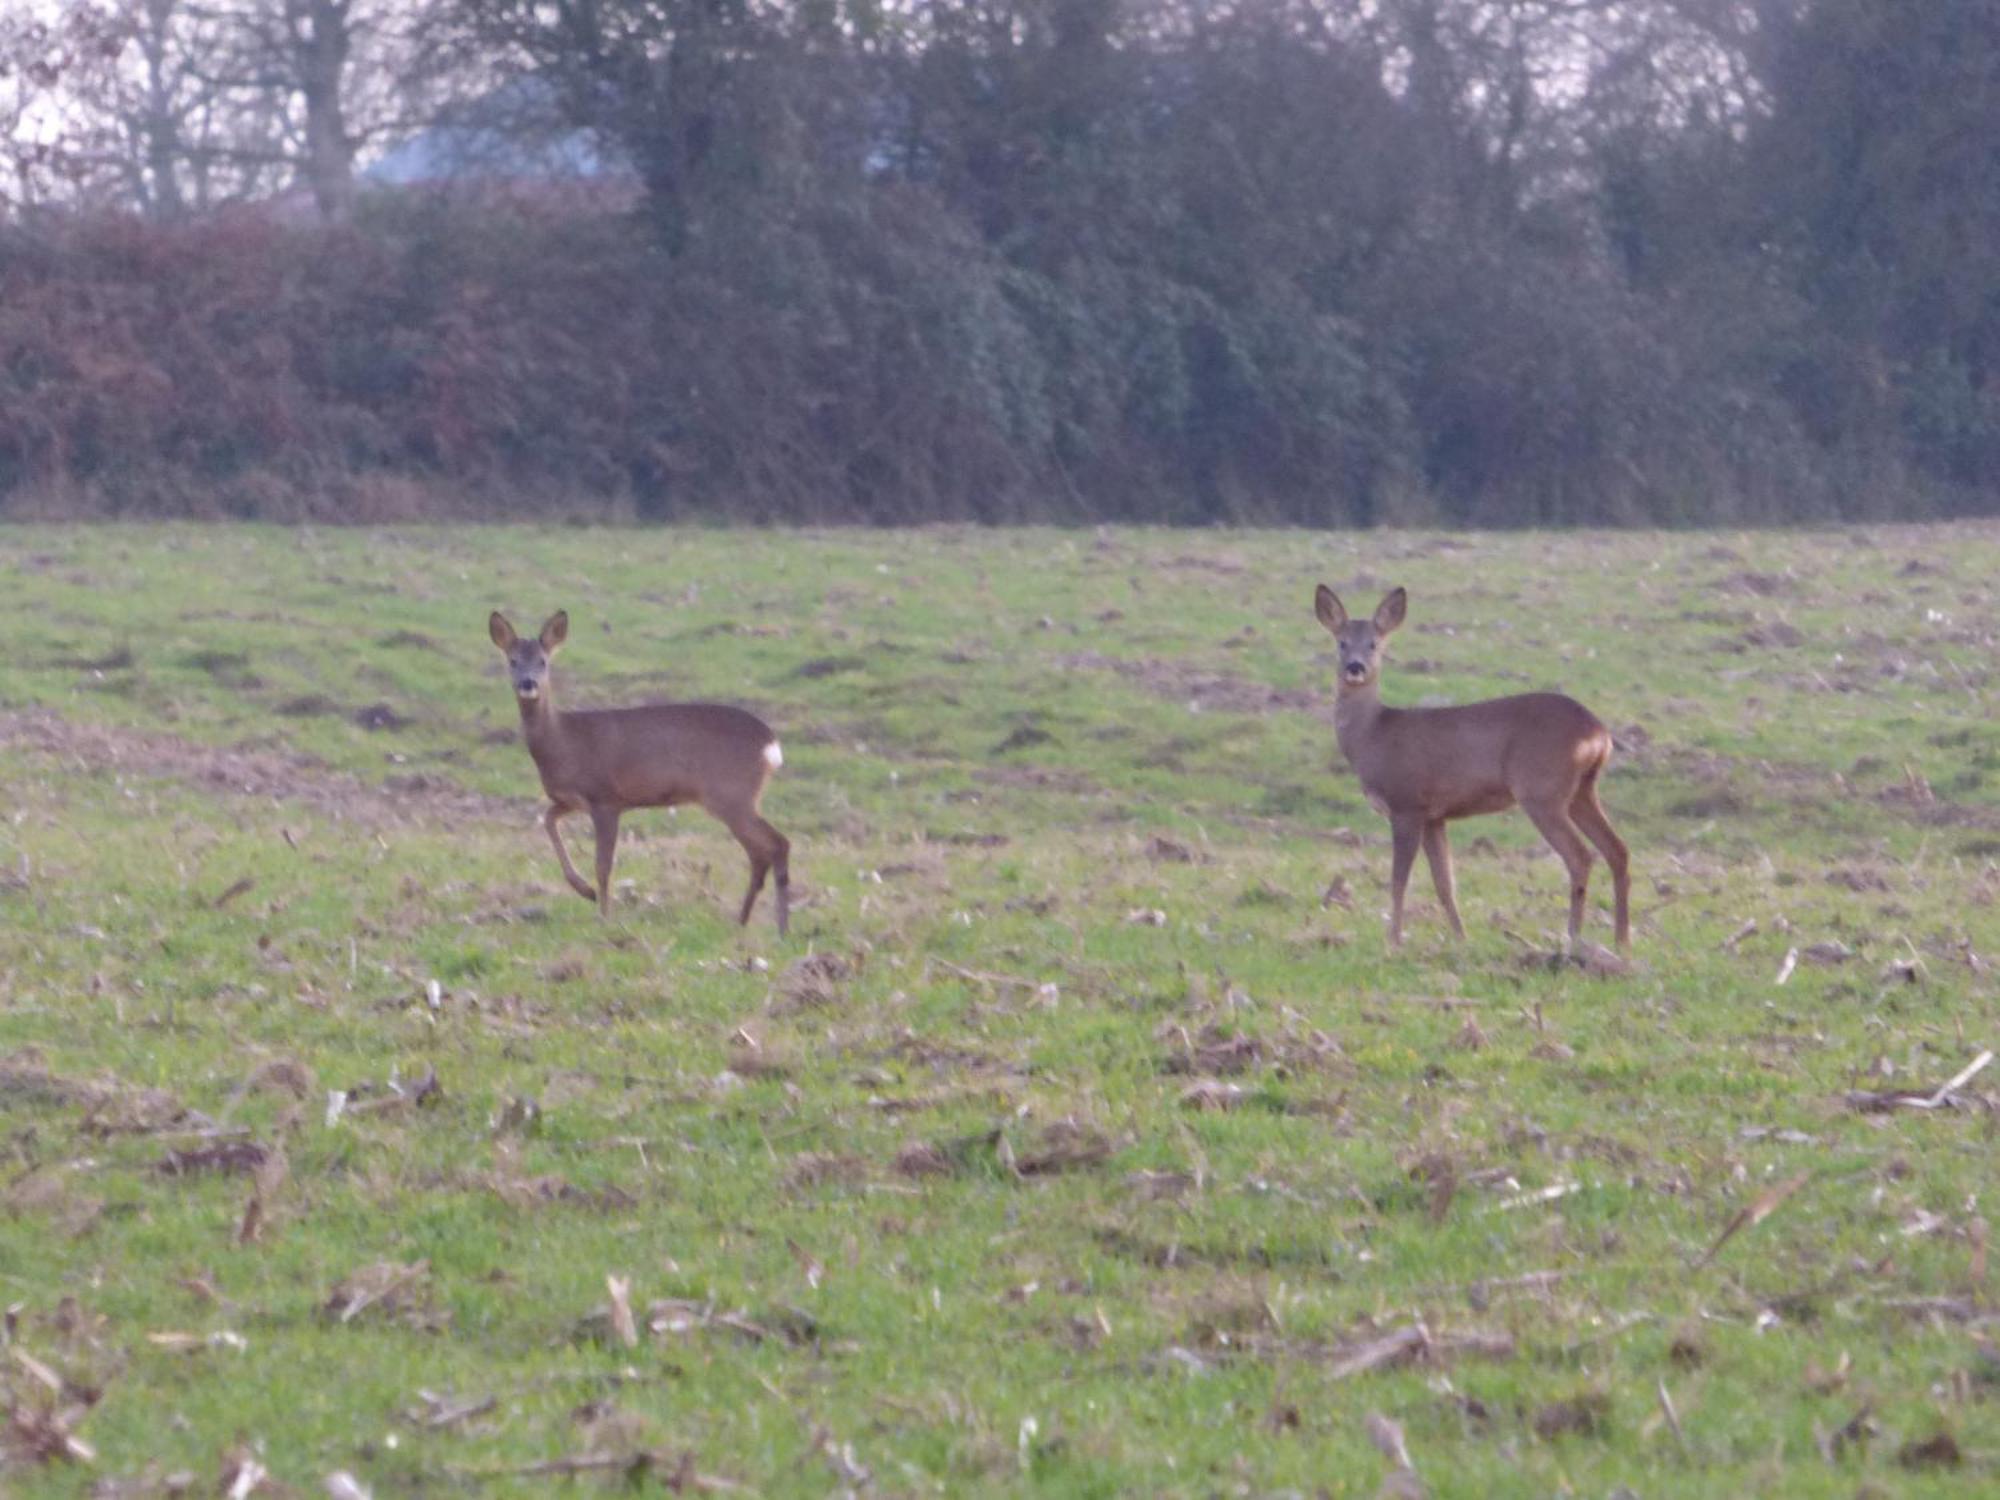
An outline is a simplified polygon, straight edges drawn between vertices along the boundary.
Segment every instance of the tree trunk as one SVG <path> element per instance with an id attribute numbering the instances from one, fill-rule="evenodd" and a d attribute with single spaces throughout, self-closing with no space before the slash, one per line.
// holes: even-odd
<path id="1" fill-rule="evenodd" d="M 352 44 L 349 10 L 351 0 L 287 0 L 287 13 L 296 61 L 296 69 L 306 113 L 306 148 L 302 171 L 321 217 L 328 222 L 344 221 L 352 211 L 355 193 L 353 169 L 354 144 L 348 133 L 341 94 Z"/>
<path id="2" fill-rule="evenodd" d="M 137 122 L 138 144 L 143 156 L 141 196 L 146 210 L 154 219 L 169 220 L 180 218 L 185 208 L 179 177 L 181 150 L 179 122 L 175 109 L 168 57 L 169 34 L 177 0 L 146 0 L 145 29 L 138 38 L 146 71 L 144 112 Z"/>

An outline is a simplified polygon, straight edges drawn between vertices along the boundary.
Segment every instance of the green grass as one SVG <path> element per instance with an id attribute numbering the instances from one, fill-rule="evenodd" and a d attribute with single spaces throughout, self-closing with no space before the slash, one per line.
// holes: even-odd
<path id="1" fill-rule="evenodd" d="M 2000 1067 L 1973 1080 L 1956 1109 L 1862 1113 L 1850 1090 L 1936 1087 L 1995 1039 L 2000 860 L 1999 530 L 1970 527 L 1791 534 L 1431 536 L 946 530 L 809 535 L 571 530 L 14 529 L 0 534 L 0 1305 L 12 1305 L 0 1390 L 15 1412 L 0 1488 L 26 1497 L 189 1475 L 208 1493 L 245 1450 L 300 1493 L 347 1469 L 377 1494 L 546 1491 L 546 1460 L 655 1453 L 655 1490 L 694 1472 L 766 1494 L 1374 1495 L 1388 1471 L 1364 1418 L 1389 1416 L 1434 1494 L 1960 1494 L 2000 1471 L 2000 1378 L 1981 1268 Z M 1621 738 L 1604 799 L 1636 855 L 1637 972 L 1603 977 L 1547 962 L 1565 907 L 1559 868 L 1517 814 L 1457 829 L 1466 945 L 1447 942 L 1420 871 L 1405 953 L 1383 950 L 1387 839 L 1331 743 L 1329 646 L 1309 603 L 1321 578 L 1362 609 L 1397 582 L 1413 596 L 1384 684 L 1394 704 L 1558 685 L 1589 702 Z M 485 614 L 502 607 L 527 629 L 560 605 L 573 619 L 556 686 L 566 704 L 717 696 L 763 712 L 786 747 L 764 810 L 794 842 L 794 931 L 734 927 L 741 853 L 699 812 L 630 817 L 608 925 L 561 885 Z M 1429 1356 L 1352 1372 L 1356 1351 L 1420 1322 Z M 640 1341 L 627 1348 L 605 1316 L 608 1275 L 629 1278 Z M 177 1176 L 161 1163 L 222 1141 L 264 1153 Z M 29 1458 L 56 1412 L 95 1459 Z M 377 1264 L 421 1268 L 342 1321 Z M 431 1427 L 420 1391 L 486 1408 Z M 1961 1466 L 1925 1465 L 1919 1444 L 1944 1432 Z M 1704 1255 L 1760 1199 L 1770 1212 Z"/>

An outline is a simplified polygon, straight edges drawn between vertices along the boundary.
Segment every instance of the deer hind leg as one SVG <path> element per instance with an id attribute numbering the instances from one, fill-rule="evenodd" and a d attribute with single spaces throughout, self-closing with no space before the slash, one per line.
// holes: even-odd
<path id="1" fill-rule="evenodd" d="M 776 926 L 781 936 L 787 933 L 789 916 L 789 841 L 772 826 L 764 823 L 776 845 L 772 861 L 775 878 Z"/>
<path id="2" fill-rule="evenodd" d="M 1574 947 L 1580 935 L 1592 858 L 1590 850 L 1563 804 L 1524 803 L 1523 807 L 1542 835 L 1562 860 L 1568 872 L 1570 885 L 1570 912 L 1567 932 L 1570 947 Z"/>
<path id="3" fill-rule="evenodd" d="M 1455 882 L 1447 828 L 1444 819 L 1436 819 L 1425 825 L 1422 846 L 1430 869 L 1435 889 L 1450 926 L 1457 937 L 1463 939 L 1466 935 L 1455 901 Z"/>
<path id="4" fill-rule="evenodd" d="M 1406 888 L 1425 826 L 1421 819 L 1413 817 L 1398 817 L 1392 821 L 1391 911 L 1389 944 L 1392 949 L 1400 948 L 1403 936 L 1403 913 Z"/>
<path id="5" fill-rule="evenodd" d="M 560 820 L 579 809 L 573 806 L 551 805 L 543 814 L 542 823 L 553 845 L 568 885 L 586 901 L 596 901 L 597 893 L 575 869 L 559 829 Z"/>
<path id="6" fill-rule="evenodd" d="M 743 848 L 750 863 L 750 881 L 739 912 L 739 924 L 747 925 L 767 876 L 776 872 L 776 918 L 780 935 L 787 931 L 789 911 L 789 841 L 751 805 L 738 808 L 710 809 L 731 831 Z"/>
<path id="7" fill-rule="evenodd" d="M 615 807 L 596 806 L 591 811 L 595 839 L 595 862 L 597 882 L 597 899 L 600 917 L 610 916 L 611 890 L 611 877 L 621 815 L 620 810 Z"/>
<path id="8" fill-rule="evenodd" d="M 1629 910 L 1629 857 L 1627 847 L 1611 824 L 1596 795 L 1596 777 L 1594 773 L 1586 778 L 1570 805 L 1569 814 L 1575 824 L 1603 856 L 1611 874 L 1614 890 L 1616 943 L 1621 950 L 1630 951 Z"/>

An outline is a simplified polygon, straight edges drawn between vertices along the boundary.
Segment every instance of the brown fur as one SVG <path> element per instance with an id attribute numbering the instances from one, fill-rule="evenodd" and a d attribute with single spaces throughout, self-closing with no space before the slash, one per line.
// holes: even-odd
<path id="1" fill-rule="evenodd" d="M 490 636 L 507 657 L 527 745 L 551 804 L 542 819 L 569 885 L 584 899 L 596 901 L 601 915 L 609 915 L 611 873 L 621 814 L 635 808 L 698 804 L 729 828 L 750 860 L 751 878 L 738 919 L 746 924 L 768 874 L 775 874 L 777 927 L 787 931 L 789 898 L 788 841 L 760 813 L 761 794 L 778 762 L 776 737 L 762 721 L 742 709 L 718 704 L 664 704 L 591 711 L 557 711 L 550 690 L 550 658 L 567 636 L 567 613 L 553 615 L 536 638 L 521 638 L 497 611 L 489 621 Z M 588 813 L 595 836 L 595 888 L 574 869 L 560 831 L 560 820 L 574 813 Z"/>
<path id="2" fill-rule="evenodd" d="M 1340 672 L 1335 717 L 1336 737 L 1371 803 L 1390 819 L 1392 835 L 1390 944 L 1400 945 L 1405 891 L 1418 847 L 1424 850 L 1441 904 L 1455 935 L 1465 935 L 1457 908 L 1446 824 L 1451 820 L 1520 806 L 1562 860 L 1570 876 L 1569 940 L 1578 940 L 1585 907 L 1593 843 L 1606 860 L 1614 882 L 1616 941 L 1629 950 L 1629 854 L 1597 799 L 1597 782 L 1612 753 L 1612 736 L 1600 720 L 1574 699 L 1555 693 L 1531 693 L 1436 709 L 1391 709 L 1379 701 L 1379 676 L 1386 639 L 1405 619 L 1407 594 L 1393 589 L 1369 620 L 1352 620 L 1333 592 L 1322 584 L 1316 592 L 1315 614 L 1339 642 Z"/>

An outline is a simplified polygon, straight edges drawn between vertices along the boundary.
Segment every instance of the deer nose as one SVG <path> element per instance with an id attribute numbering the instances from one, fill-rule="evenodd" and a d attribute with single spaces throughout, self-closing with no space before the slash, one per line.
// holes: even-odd
<path id="1" fill-rule="evenodd" d="M 523 678 L 516 681 L 517 693 L 523 696 L 533 696 L 538 690 L 538 685 L 532 678 Z"/>

